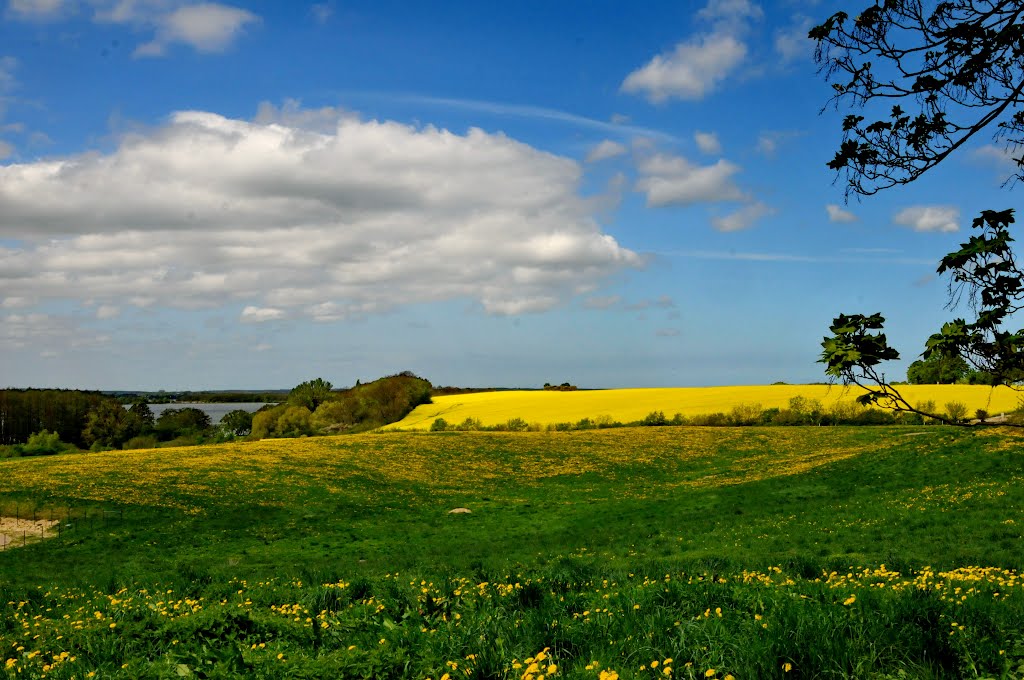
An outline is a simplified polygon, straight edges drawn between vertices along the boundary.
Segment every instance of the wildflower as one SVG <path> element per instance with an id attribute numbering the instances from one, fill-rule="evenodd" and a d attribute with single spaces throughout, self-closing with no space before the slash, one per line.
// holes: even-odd
<path id="1" fill-rule="evenodd" d="M 717 673 L 716 669 L 711 668 L 706 671 L 704 675 L 705 678 L 710 678 L 714 677 Z"/>
<path id="2" fill-rule="evenodd" d="M 845 601 L 844 599 L 843 605 L 846 606 L 852 605 L 856 600 L 856 596 L 854 595 L 850 595 Z"/>
<path id="3" fill-rule="evenodd" d="M 657 660 L 653 660 L 650 664 L 650 667 L 653 669 L 658 667 L 659 663 Z"/>
<path id="4" fill-rule="evenodd" d="M 791 671 L 792 669 L 792 664 L 788 662 L 786 662 L 782 664 L 782 670 L 787 673 Z"/>

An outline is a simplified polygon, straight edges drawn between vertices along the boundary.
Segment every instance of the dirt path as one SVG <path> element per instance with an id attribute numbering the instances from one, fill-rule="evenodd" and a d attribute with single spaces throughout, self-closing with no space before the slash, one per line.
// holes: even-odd
<path id="1" fill-rule="evenodd" d="M 21 519 L 0 516 L 0 550 L 11 548 L 20 547 L 27 543 L 31 543 L 46 538 L 53 537 L 56 533 L 53 529 L 59 522 L 55 520 L 36 519 L 38 520 Z"/>

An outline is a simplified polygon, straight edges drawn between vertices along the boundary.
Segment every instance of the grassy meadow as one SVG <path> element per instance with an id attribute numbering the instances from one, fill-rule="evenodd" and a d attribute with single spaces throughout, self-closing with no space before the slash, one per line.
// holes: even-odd
<path id="1" fill-rule="evenodd" d="M 400 421 L 384 429 L 427 430 L 435 419 L 443 418 L 452 425 L 469 418 L 480 420 L 484 426 L 498 425 L 513 417 L 544 425 L 605 417 L 624 423 L 639 421 L 653 411 L 661 411 L 670 417 L 676 413 L 689 417 L 729 411 L 738 406 L 758 405 L 764 408 L 785 408 L 794 397 L 817 400 L 828 410 L 838 402 L 852 402 L 862 391 L 855 387 L 847 388 L 837 385 L 762 385 L 746 386 L 675 388 L 650 388 L 570 391 L 504 391 L 461 394 L 434 397 L 432 403 L 419 406 Z M 947 402 L 961 402 L 967 406 L 970 415 L 980 408 L 994 415 L 1015 410 L 1020 406 L 1020 392 L 1004 386 L 995 388 L 979 385 L 902 385 L 898 388 L 911 404 L 932 401 L 941 413 Z"/>
<path id="2" fill-rule="evenodd" d="M 0 553 L 0 678 L 517 678 L 852 678 L 1021 677 L 1024 673 L 1024 553 L 1022 549 L 1024 440 L 1017 430 L 901 426 L 753 428 L 648 427 L 566 432 L 388 433 L 0 460 L 0 514 L 63 518 L 61 535 Z"/>

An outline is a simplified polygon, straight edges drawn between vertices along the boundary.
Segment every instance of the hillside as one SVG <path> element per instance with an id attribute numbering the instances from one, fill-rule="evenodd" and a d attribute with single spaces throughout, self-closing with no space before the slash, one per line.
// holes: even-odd
<path id="1" fill-rule="evenodd" d="M 902 670 L 910 677 L 961 677 L 971 667 L 995 677 L 1024 658 L 1016 646 L 1024 613 L 1020 516 L 1024 501 L 1024 460 L 1019 432 L 936 427 L 856 428 L 631 428 L 577 432 L 374 434 L 0 461 L 1 514 L 63 518 L 62 535 L 0 553 L 0 649 L 8 649 L 7 677 L 200 677 L 439 677 L 460 667 L 468 678 L 521 678 L 543 649 L 558 678 L 659 677 L 667 664 L 675 677 L 778 677 L 786 663 L 804 677 L 863 677 Z"/>
<path id="2" fill-rule="evenodd" d="M 828 409 L 838 402 L 853 400 L 860 392 L 859 388 L 823 385 L 763 385 L 749 386 L 621 389 L 562 392 L 554 391 L 509 391 L 437 396 L 432 403 L 419 406 L 404 418 L 386 429 L 425 430 L 439 416 L 454 425 L 468 418 L 479 419 L 485 426 L 504 423 L 511 418 L 520 418 L 529 423 L 549 424 L 607 417 L 620 422 L 637 422 L 653 411 L 661 411 L 670 417 L 676 412 L 688 417 L 719 412 L 727 413 L 736 406 L 757 404 L 764 408 L 785 408 L 794 397 L 818 400 Z M 966 404 L 971 415 L 979 408 L 995 415 L 1019 408 L 1021 394 L 1008 387 L 993 388 L 979 385 L 907 385 L 898 387 L 911 403 L 933 401 L 940 411 L 947 402 L 957 401 Z"/>

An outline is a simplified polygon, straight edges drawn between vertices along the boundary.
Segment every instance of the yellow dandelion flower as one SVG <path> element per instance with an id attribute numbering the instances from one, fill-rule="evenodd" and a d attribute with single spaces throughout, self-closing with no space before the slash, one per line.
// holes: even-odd
<path id="1" fill-rule="evenodd" d="M 854 595 L 850 595 L 845 601 L 844 599 L 843 605 L 846 606 L 852 605 L 856 600 L 856 596 Z"/>

